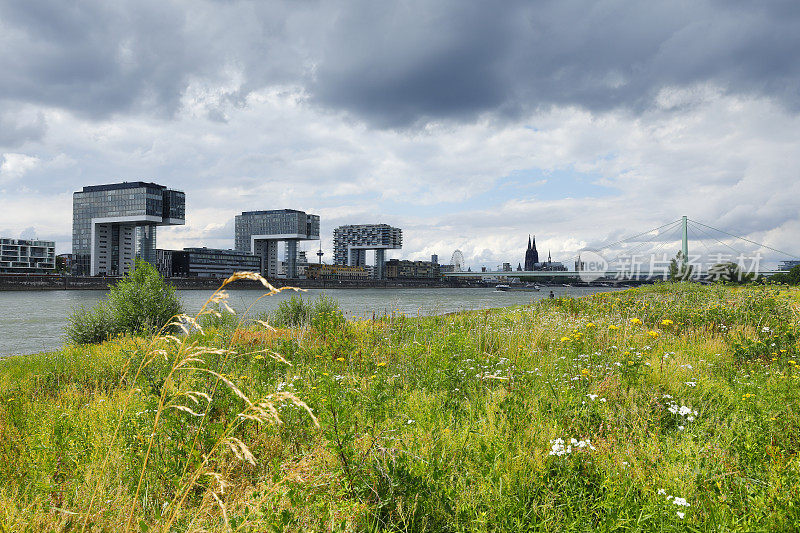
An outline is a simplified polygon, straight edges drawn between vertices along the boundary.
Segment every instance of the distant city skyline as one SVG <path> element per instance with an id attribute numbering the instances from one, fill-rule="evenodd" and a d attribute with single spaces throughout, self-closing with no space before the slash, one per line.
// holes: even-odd
<path id="1" fill-rule="evenodd" d="M 536 232 L 539 251 L 569 265 L 580 249 L 596 247 L 684 215 L 800 256 L 800 149 L 800 73 L 796 51 L 800 46 L 800 4 L 794 2 L 732 3 L 709 0 L 677 5 L 673 2 L 509 2 L 502 10 L 490 3 L 335 2 L 293 3 L 119 1 L 112 4 L 90 0 L 73 10 L 56 1 L 0 2 L 0 148 L 0 235 L 54 240 L 58 254 L 70 251 L 71 193 L 86 185 L 130 181 L 153 181 L 187 192 L 186 226 L 159 229 L 159 246 L 233 248 L 234 216 L 245 210 L 293 208 L 320 215 L 324 259 L 332 260 L 332 230 L 340 225 L 381 223 L 404 229 L 403 249 L 386 256 L 421 260 L 438 253 L 443 263 L 459 248 L 472 268 L 523 261 L 526 235 Z M 773 264 L 788 257 L 764 252 Z"/>

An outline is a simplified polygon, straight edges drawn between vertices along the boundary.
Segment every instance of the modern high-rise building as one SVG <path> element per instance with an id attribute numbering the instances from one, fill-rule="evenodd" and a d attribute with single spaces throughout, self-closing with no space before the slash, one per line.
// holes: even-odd
<path id="1" fill-rule="evenodd" d="M 287 278 L 297 278 L 297 242 L 301 240 L 318 240 L 319 236 L 320 216 L 291 209 L 280 210 L 249 211 L 235 217 L 235 250 L 251 253 L 262 258 L 262 274 L 271 277 L 277 277 L 279 273 L 278 250 L 279 242 L 286 242 L 285 273 Z"/>
<path id="2" fill-rule="evenodd" d="M 366 250 L 375 250 L 375 261 L 374 276 L 378 279 L 386 278 L 385 267 L 385 250 L 390 249 L 400 249 L 402 245 L 402 229 L 384 224 L 341 225 L 334 230 L 334 262 L 341 265 L 358 266 L 366 266 Z"/>
<path id="3" fill-rule="evenodd" d="M 55 241 L 0 238 L 0 273 L 18 273 L 22 274 L 35 273 L 52 273 L 55 268 Z"/>
<path id="4" fill-rule="evenodd" d="M 73 247 L 75 273 L 79 275 L 102 275 L 121 276 L 131 270 L 135 258 L 141 258 L 156 265 L 156 227 L 166 225 L 181 225 L 185 223 L 185 193 L 156 184 L 138 181 L 84 187 L 82 191 L 75 192 L 73 196 Z"/>

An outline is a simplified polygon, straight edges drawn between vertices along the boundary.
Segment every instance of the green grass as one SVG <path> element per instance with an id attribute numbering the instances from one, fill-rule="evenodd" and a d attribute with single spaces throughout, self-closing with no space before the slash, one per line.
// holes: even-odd
<path id="1" fill-rule="evenodd" d="M 800 396 L 797 371 L 800 291 L 774 288 L 664 284 L 578 299 L 546 300 L 532 306 L 442 316 L 341 322 L 328 301 L 323 319 L 311 317 L 289 329 L 274 330 L 229 316 L 203 318 L 204 332 L 177 339 L 120 337 L 99 346 L 70 347 L 60 352 L 9 358 L 0 362 L 0 531 L 68 530 L 359 531 L 788 531 L 800 529 Z M 558 439 L 590 442 L 557 456 Z"/>

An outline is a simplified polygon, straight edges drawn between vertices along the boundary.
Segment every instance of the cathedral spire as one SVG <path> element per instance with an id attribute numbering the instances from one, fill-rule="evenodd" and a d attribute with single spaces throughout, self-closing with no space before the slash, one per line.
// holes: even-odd
<path id="1" fill-rule="evenodd" d="M 529 238 L 527 250 L 530 250 L 531 248 L 531 237 L 529 233 Z"/>

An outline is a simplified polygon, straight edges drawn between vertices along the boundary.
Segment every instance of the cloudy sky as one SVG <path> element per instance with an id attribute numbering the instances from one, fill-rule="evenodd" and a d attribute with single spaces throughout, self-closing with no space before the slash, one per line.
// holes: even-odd
<path id="1" fill-rule="evenodd" d="M 435 252 L 446 261 L 457 247 L 473 266 L 522 261 L 528 233 L 536 234 L 540 249 L 568 262 L 581 247 L 596 247 L 688 215 L 695 220 L 800 256 L 800 2 L 610 0 L 378 2 L 174 0 L 0 0 L 0 236 L 55 239 L 59 253 L 71 251 L 71 194 L 85 185 L 144 179 L 187 192 L 187 225 L 160 231 L 159 247 L 233 246 L 233 216 L 243 210 L 293 208 L 320 214 L 327 260 L 334 226 L 350 223 L 386 222 L 404 228 L 404 247 L 395 257 L 424 258 Z M 754 246 L 711 233 L 691 246 L 698 251 L 754 251 Z M 772 259 L 786 258 L 762 249 Z"/>

